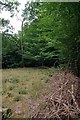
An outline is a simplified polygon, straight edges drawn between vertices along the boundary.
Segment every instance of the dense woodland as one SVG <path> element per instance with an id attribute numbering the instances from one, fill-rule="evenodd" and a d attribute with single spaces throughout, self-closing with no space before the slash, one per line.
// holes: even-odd
<path id="1" fill-rule="evenodd" d="M 62 66 L 67 67 L 67 68 L 72 70 L 78 77 L 80 74 L 80 3 L 76 2 L 49 2 L 27 2 L 23 11 L 22 12 L 22 19 L 23 17 L 22 24 L 22 29 L 16 34 L 11 33 L 10 31 L 14 31 L 12 26 L 10 26 L 10 20 L 0 19 L 1 23 L 2 21 L 2 26 L 6 28 L 5 29 L 2 33 L 2 67 L 5 68 L 25 67 L 40 66 L 49 66 L 47 67 L 56 66 L 54 67 Z M 13 17 L 15 13 L 15 8 L 18 12 L 17 8 L 20 4 L 17 2 L 10 2 L 6 1 L 6 3 L 0 2 L 0 10 L 1 12 L 4 8 L 5 9 L 11 12 L 11 17 Z"/>

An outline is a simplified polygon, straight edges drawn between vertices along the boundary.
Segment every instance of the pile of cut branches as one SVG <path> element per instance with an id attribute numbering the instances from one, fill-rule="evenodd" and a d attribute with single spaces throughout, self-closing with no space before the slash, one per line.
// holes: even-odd
<path id="1" fill-rule="evenodd" d="M 63 71 L 56 73 L 51 77 L 50 86 L 49 84 L 49 89 L 48 89 L 48 85 L 45 89 L 45 93 L 43 93 L 43 95 L 45 94 L 45 96 L 39 105 L 38 105 L 36 110 L 34 110 L 33 114 L 30 116 L 33 118 L 51 118 L 59 120 L 71 120 L 76 119 L 74 120 L 79 120 L 80 116 L 80 108 L 77 101 L 76 96 L 77 98 L 78 84 L 78 80 L 80 80 L 71 73 L 71 72 L 66 71 Z M 46 96 L 46 92 L 48 91 L 48 93 Z"/>

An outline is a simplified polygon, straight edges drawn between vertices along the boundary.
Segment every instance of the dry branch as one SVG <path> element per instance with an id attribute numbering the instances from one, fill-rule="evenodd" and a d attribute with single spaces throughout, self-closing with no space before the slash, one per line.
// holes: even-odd
<path id="1" fill-rule="evenodd" d="M 42 104 L 46 104 L 44 103 L 48 104 L 45 106 L 48 106 L 44 108 L 46 109 L 41 108 L 43 109 L 39 109 L 39 106 L 38 109 L 40 111 L 36 112 L 36 115 L 35 113 L 34 118 L 43 118 L 41 117 L 46 118 L 57 118 L 59 120 L 64 120 L 62 119 L 69 120 L 73 120 L 73 118 L 75 119 L 79 118 L 78 114 L 80 114 L 80 110 L 77 101 L 76 103 L 75 94 L 76 94 L 75 91 L 75 81 L 72 80 L 72 83 L 69 78 L 71 76 L 67 77 L 69 76 L 65 77 L 63 77 L 64 79 L 62 82 L 60 87 L 55 90 L 54 92 L 52 91 L 51 90 L 50 94 L 44 97 Z M 71 104 L 71 99 L 73 102 L 73 104 Z M 56 86 L 55 84 L 53 87 Z M 65 79 L 66 78 L 68 79 Z"/>

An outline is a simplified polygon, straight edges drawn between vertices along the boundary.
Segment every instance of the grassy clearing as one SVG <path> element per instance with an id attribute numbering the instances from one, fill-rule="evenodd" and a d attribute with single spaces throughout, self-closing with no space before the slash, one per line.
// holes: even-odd
<path id="1" fill-rule="evenodd" d="M 2 81 L 3 87 L 3 91 L 2 95 L 3 93 L 2 99 L 3 97 L 3 107 L 8 107 L 12 108 L 13 105 L 14 107 L 17 102 L 23 102 L 24 104 L 26 103 L 22 101 L 25 101 L 23 100 L 28 98 L 31 99 L 35 99 L 39 97 L 39 93 L 40 91 L 48 81 L 49 79 L 49 73 L 50 73 L 48 68 L 43 68 L 45 69 L 41 68 L 18 68 L 16 69 L 6 69 L 2 70 Z M 26 108 L 25 109 L 26 111 Z"/>

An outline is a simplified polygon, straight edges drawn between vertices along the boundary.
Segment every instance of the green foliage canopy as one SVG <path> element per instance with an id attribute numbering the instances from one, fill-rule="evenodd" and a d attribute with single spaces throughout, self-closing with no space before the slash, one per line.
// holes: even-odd
<path id="1" fill-rule="evenodd" d="M 67 67 L 71 69 L 79 76 L 80 74 L 80 19 L 80 3 L 75 2 L 77 3 L 72 2 L 70 3 L 58 2 L 60 3 L 52 2 L 43 2 L 45 3 L 39 2 L 34 3 L 32 2 L 30 3 L 26 3 L 29 5 L 25 5 L 25 8 L 23 12 L 23 17 L 26 21 L 24 25 L 23 23 L 23 28 L 19 35 L 18 40 L 18 43 L 16 43 L 20 46 L 16 46 L 17 48 L 17 52 L 19 56 L 20 54 L 20 48 L 21 44 L 20 41 L 22 41 L 23 49 L 22 55 L 23 53 L 23 58 L 24 66 L 47 66 L 56 66 L 62 64 L 67 64 Z M 11 39 L 11 44 L 15 45 L 13 43 Z M 22 34 L 22 38 L 20 35 L 20 34 Z M 20 61 L 18 61 L 19 63 L 20 66 Z M 14 47 L 15 51 L 16 49 L 15 47 Z M 16 38 L 15 43 L 17 40 Z M 10 52 L 12 50 L 11 48 Z M 20 57 L 21 56 L 17 57 L 20 58 Z"/>

